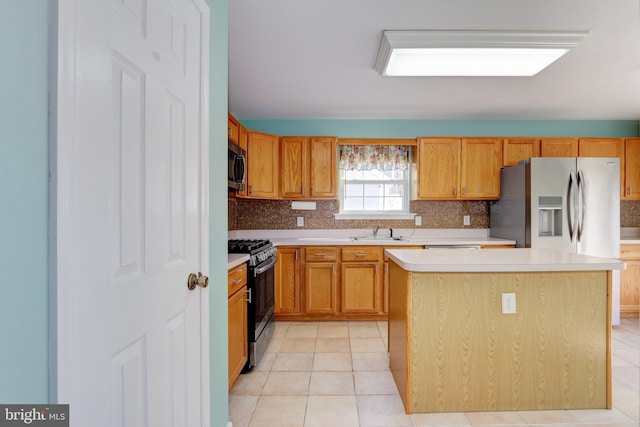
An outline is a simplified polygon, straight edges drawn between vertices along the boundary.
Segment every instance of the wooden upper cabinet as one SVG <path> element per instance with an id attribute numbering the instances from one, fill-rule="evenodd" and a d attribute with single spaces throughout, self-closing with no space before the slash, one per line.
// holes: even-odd
<path id="1" fill-rule="evenodd" d="M 418 139 L 418 160 L 417 164 L 418 174 L 418 191 L 417 195 L 418 199 L 456 199 L 459 185 L 459 160 L 460 146 L 461 142 L 459 138 L 438 138 L 426 137 Z"/>
<path id="2" fill-rule="evenodd" d="M 541 138 L 541 157 L 578 157 L 578 138 Z"/>
<path id="3" fill-rule="evenodd" d="M 418 139 L 418 199 L 440 199 L 444 200 L 459 199 L 477 200 L 482 199 L 498 199 L 500 192 L 500 169 L 502 165 L 502 139 L 485 137 L 471 138 L 436 138 L 426 137 Z"/>
<path id="4" fill-rule="evenodd" d="M 308 138 L 304 137 L 282 137 L 280 143 L 280 162 L 281 196 L 284 198 L 303 198 L 309 186 L 308 160 Z"/>
<path id="5" fill-rule="evenodd" d="M 281 197 L 287 199 L 335 199 L 337 195 L 337 137 L 281 137 L 280 173 L 281 183 Z"/>
<path id="6" fill-rule="evenodd" d="M 620 160 L 620 197 L 625 198 L 625 140 L 622 138 L 581 138 L 579 141 L 579 147 L 578 152 L 580 157 L 618 157 Z"/>
<path id="7" fill-rule="evenodd" d="M 502 142 L 501 138 L 481 137 L 483 138 L 462 138 L 461 143 L 461 155 L 460 162 L 461 166 L 459 199 L 498 199 L 500 195 L 500 171 L 502 164 Z"/>
<path id="8" fill-rule="evenodd" d="M 620 138 L 579 138 L 578 156 L 583 157 L 615 157 L 624 158 L 624 139 Z"/>
<path id="9" fill-rule="evenodd" d="M 540 147 L 541 143 L 539 138 L 505 138 L 503 142 L 503 166 L 510 166 L 517 165 L 519 161 L 528 159 L 532 157 L 540 157 Z"/>
<path id="10" fill-rule="evenodd" d="M 631 138 L 625 140 L 625 164 L 624 168 L 625 172 L 625 176 L 624 199 L 635 200 L 640 199 L 640 138 Z"/>
<path id="11" fill-rule="evenodd" d="M 228 114 L 228 140 L 230 140 L 237 144 L 238 144 L 239 140 L 239 123 L 235 117 L 230 114 Z"/>
<path id="12" fill-rule="evenodd" d="M 256 198 L 275 199 L 279 197 L 279 175 L 278 171 L 279 159 L 279 139 L 277 136 L 259 132 L 252 131 L 248 131 L 247 164 L 247 197 Z"/>
<path id="13" fill-rule="evenodd" d="M 309 137 L 310 151 L 310 165 L 309 169 L 310 173 L 310 193 L 312 198 L 326 198 L 335 199 L 337 196 L 337 177 L 338 173 L 337 150 L 337 137 Z"/>

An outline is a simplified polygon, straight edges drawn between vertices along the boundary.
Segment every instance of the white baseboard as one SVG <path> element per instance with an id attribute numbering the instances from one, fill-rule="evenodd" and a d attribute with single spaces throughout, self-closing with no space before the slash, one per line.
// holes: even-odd
<path id="1" fill-rule="evenodd" d="M 233 427 L 232 423 L 230 420 L 227 425 L 227 427 Z"/>

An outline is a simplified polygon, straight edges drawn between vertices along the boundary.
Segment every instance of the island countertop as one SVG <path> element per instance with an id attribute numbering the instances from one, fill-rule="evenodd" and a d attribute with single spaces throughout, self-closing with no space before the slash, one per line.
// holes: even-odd
<path id="1" fill-rule="evenodd" d="M 385 254 L 407 272 L 516 272 L 617 270 L 625 269 L 626 264 L 619 260 L 583 255 L 558 250 L 517 248 L 515 249 L 487 249 L 483 250 L 471 249 L 389 249 L 385 250 Z"/>

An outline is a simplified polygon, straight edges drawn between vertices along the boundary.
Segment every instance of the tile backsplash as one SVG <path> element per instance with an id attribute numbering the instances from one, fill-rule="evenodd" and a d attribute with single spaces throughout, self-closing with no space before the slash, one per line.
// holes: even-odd
<path id="1" fill-rule="evenodd" d="M 413 228 L 414 220 L 336 220 L 333 215 L 339 211 L 339 205 L 337 200 L 320 200 L 316 202 L 316 210 L 311 211 L 291 209 L 291 201 L 273 200 L 249 200 L 229 198 L 229 230 L 272 229 L 341 229 L 372 228 L 379 225 L 383 228 Z M 468 228 L 488 228 L 488 202 L 482 201 L 411 201 L 411 211 L 422 217 L 422 228 L 463 228 L 463 215 L 470 215 L 471 224 Z M 296 227 L 296 217 L 304 217 L 304 227 Z"/>
<path id="2" fill-rule="evenodd" d="M 621 213 L 621 220 L 620 218 L 621 227 L 640 227 L 640 201 L 632 200 L 634 201 L 625 200 L 621 201 L 621 205 L 620 209 Z"/>
<path id="3" fill-rule="evenodd" d="M 338 200 L 321 200 L 316 203 L 317 210 L 291 210 L 291 201 L 283 200 L 255 200 L 228 198 L 228 230 L 279 229 L 340 229 L 373 228 L 379 225 L 383 228 L 413 228 L 414 220 L 336 220 L 333 215 L 339 211 Z M 441 229 L 452 228 L 489 228 L 489 201 L 411 201 L 410 211 L 422 217 L 422 226 L 416 228 L 437 228 Z M 640 201 L 621 201 L 621 227 L 640 227 Z M 463 215 L 470 215 L 471 226 L 463 226 Z M 304 217 L 304 227 L 296 227 L 296 217 Z"/>

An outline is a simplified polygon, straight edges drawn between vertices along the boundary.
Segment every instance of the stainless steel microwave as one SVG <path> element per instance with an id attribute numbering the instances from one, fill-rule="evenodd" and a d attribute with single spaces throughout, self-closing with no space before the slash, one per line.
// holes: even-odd
<path id="1" fill-rule="evenodd" d="M 239 145 L 231 141 L 228 141 L 228 188 L 240 191 L 244 190 L 246 170 L 246 152 Z"/>

